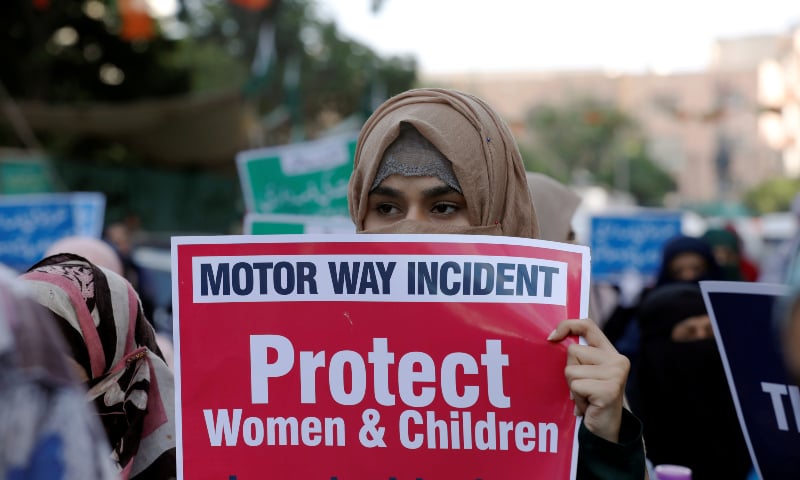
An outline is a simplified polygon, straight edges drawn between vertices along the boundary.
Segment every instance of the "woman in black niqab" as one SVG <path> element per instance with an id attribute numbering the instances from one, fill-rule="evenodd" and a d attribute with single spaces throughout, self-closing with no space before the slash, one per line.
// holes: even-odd
<path id="1" fill-rule="evenodd" d="M 722 362 L 713 334 L 698 333 L 692 338 L 676 339 L 676 334 L 689 318 L 710 326 L 700 287 L 695 282 L 672 282 L 654 289 L 642 302 L 637 316 L 641 332 L 639 366 L 637 375 L 639 394 L 638 414 L 643 421 L 647 455 L 654 464 L 676 464 L 688 466 L 693 470 L 693 480 L 719 479 L 733 480 L 745 479 L 750 469 L 749 456 L 728 386 Z"/>

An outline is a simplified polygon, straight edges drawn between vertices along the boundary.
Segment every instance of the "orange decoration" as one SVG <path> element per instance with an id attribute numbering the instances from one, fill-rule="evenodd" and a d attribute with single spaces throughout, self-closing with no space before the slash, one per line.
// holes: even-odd
<path id="1" fill-rule="evenodd" d="M 583 118 L 584 122 L 591 125 L 597 125 L 601 123 L 604 119 L 604 115 L 600 112 L 593 110 L 591 110 L 584 113 Z"/>
<path id="2" fill-rule="evenodd" d="M 267 8 L 272 4 L 272 0 L 229 0 L 233 3 L 248 10 L 257 11 L 263 10 Z"/>
<path id="3" fill-rule="evenodd" d="M 155 33 L 153 20 L 149 14 L 146 0 L 119 0 L 118 5 L 122 22 L 122 29 L 120 35 L 124 40 L 132 41 L 141 40 L 147 40 L 153 37 Z"/>

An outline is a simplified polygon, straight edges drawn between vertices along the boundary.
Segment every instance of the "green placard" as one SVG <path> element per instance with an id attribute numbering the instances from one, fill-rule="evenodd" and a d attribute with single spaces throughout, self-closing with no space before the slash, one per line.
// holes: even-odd
<path id="1" fill-rule="evenodd" d="M 246 233 L 249 233 L 258 235 L 269 234 L 302 234 L 305 230 L 305 225 L 299 223 L 267 222 L 254 222 L 251 226 L 251 231 Z"/>
<path id="2" fill-rule="evenodd" d="M 356 144 L 356 134 L 352 133 L 308 142 L 241 152 L 236 158 L 246 206 L 249 212 L 276 214 L 315 215 L 327 215 L 348 216 L 347 197 L 348 182 L 352 171 Z"/>
<path id="3" fill-rule="evenodd" d="M 326 233 L 355 233 L 355 228 L 350 218 L 334 216 L 319 216 L 271 214 L 246 213 L 243 229 L 243 234 L 306 234 L 311 233 L 315 234 Z"/>
<path id="4" fill-rule="evenodd" d="M 0 193 L 5 194 L 14 194 L 45 193 L 54 192 L 54 187 L 46 157 L 31 157 L 26 159 L 5 157 L 0 159 Z"/>

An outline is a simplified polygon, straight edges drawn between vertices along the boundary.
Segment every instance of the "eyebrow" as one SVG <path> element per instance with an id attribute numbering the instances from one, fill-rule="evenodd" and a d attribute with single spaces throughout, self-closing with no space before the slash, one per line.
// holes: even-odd
<path id="1" fill-rule="evenodd" d="M 424 190 L 422 193 L 424 198 L 429 198 L 441 196 L 451 193 L 459 193 L 454 189 L 447 185 L 440 185 Z"/>
<path id="2" fill-rule="evenodd" d="M 403 197 L 400 191 L 396 189 L 379 185 L 373 189 L 370 193 L 370 195 L 375 194 L 396 198 Z"/>
<path id="3" fill-rule="evenodd" d="M 455 192 L 458 193 L 455 189 L 447 185 L 441 185 L 429 188 L 422 191 L 422 196 L 425 198 L 433 198 Z M 380 185 L 369 193 L 395 198 L 402 198 L 404 195 L 400 190 L 393 188 Z"/>

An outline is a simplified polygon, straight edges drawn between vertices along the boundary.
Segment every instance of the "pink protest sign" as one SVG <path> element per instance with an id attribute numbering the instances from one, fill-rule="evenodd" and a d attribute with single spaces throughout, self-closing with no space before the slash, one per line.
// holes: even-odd
<path id="1" fill-rule="evenodd" d="M 290 236 L 184 237 L 173 239 L 173 286 L 175 324 L 179 470 L 185 479 L 301 478 L 306 479 L 519 479 L 535 472 L 537 478 L 560 479 L 574 478 L 576 421 L 564 373 L 566 349 L 572 339 L 554 345 L 545 339 L 560 320 L 587 316 L 589 255 L 586 247 L 504 237 L 401 235 L 300 235 Z"/>

